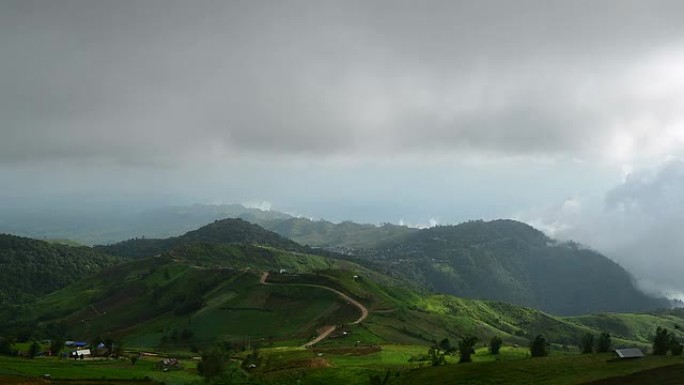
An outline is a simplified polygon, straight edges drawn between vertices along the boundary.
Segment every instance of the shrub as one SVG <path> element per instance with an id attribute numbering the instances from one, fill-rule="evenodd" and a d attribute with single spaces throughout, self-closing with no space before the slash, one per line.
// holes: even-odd
<path id="1" fill-rule="evenodd" d="M 604 332 L 600 334 L 600 335 L 597 342 L 597 352 L 600 353 L 605 353 L 610 351 L 612 343 L 610 334 L 606 332 Z"/>
<path id="2" fill-rule="evenodd" d="M 589 354 L 593 353 L 594 345 L 594 336 L 592 333 L 588 332 L 583 336 L 582 337 L 580 343 L 580 350 L 582 354 Z"/>
<path id="3" fill-rule="evenodd" d="M 543 357 L 548 356 L 548 350 L 549 344 L 546 340 L 542 335 L 538 335 L 531 343 L 530 348 L 530 352 L 532 357 Z"/>
<path id="4" fill-rule="evenodd" d="M 472 361 L 471 355 L 474 354 L 474 347 L 478 340 L 478 337 L 464 337 L 459 341 L 458 348 L 460 355 L 459 363 L 467 363 Z"/>
<path id="5" fill-rule="evenodd" d="M 500 337 L 496 336 L 494 336 L 490 341 L 489 350 L 491 354 L 495 355 L 499 354 L 500 349 L 503 343 L 503 341 Z"/>
<path id="6" fill-rule="evenodd" d="M 666 355 L 670 348 L 671 340 L 671 336 L 666 328 L 657 327 L 656 334 L 654 338 L 653 345 L 653 355 Z"/>

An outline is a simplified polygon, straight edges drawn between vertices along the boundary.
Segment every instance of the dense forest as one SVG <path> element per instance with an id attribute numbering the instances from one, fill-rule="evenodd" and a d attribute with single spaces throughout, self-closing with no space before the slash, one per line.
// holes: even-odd
<path id="1" fill-rule="evenodd" d="M 102 253 L 87 247 L 74 247 L 10 235 L 0 234 L 0 304 L 18 303 L 30 300 L 65 286 L 70 283 L 83 279 L 107 267 L 118 263 L 119 259 Z"/>
<path id="2" fill-rule="evenodd" d="M 626 312 L 648 310 L 669 305 L 666 300 L 649 297 L 637 289 L 630 274 L 613 261 L 598 253 L 571 242 L 556 242 L 539 231 L 523 223 L 511 220 L 497 220 L 492 222 L 473 221 L 454 226 L 440 226 L 412 233 L 401 239 L 382 242 L 372 249 L 359 251 L 375 267 L 391 275 L 408 279 L 435 291 L 466 297 L 498 300 L 536 308 L 556 314 L 570 315 L 604 311 Z"/>

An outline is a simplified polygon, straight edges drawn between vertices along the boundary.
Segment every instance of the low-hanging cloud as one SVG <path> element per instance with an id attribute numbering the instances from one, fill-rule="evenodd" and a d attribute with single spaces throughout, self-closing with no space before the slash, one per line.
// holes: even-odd
<path id="1" fill-rule="evenodd" d="M 579 197 L 568 199 L 561 206 L 524 214 L 519 217 L 537 226 L 551 235 L 564 239 L 574 239 L 605 253 L 632 272 L 644 289 L 684 299 L 684 284 L 681 279 L 681 273 L 684 269 L 684 239 L 681 235 L 681 230 L 684 226 L 684 160 L 672 160 L 657 168 L 633 173 L 628 175 L 623 183 L 610 190 L 602 197 Z"/>

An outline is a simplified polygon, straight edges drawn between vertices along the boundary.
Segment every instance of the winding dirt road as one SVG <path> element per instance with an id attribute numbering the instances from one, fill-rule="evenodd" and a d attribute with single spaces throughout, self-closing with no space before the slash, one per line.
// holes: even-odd
<path id="1" fill-rule="evenodd" d="M 266 285 L 279 285 L 302 286 L 319 288 L 333 292 L 349 303 L 357 307 L 361 312 L 360 317 L 350 324 L 358 324 L 368 317 L 369 313 L 368 309 L 364 305 L 345 294 L 335 289 L 326 286 L 314 284 L 286 283 L 279 284 L 267 282 L 269 272 L 264 272 L 260 279 L 260 283 Z M 325 329 L 319 336 L 303 345 L 304 348 L 308 348 L 328 337 L 333 332 L 336 330 L 337 326 L 326 326 Z"/>

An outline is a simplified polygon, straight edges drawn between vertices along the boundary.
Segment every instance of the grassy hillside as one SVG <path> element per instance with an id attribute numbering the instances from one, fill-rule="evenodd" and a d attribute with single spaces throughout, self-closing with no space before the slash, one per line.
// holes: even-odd
<path id="1" fill-rule="evenodd" d="M 683 313 L 672 311 L 648 314 L 602 314 L 569 318 L 555 317 L 533 309 L 492 301 L 464 299 L 446 295 L 425 295 L 398 281 L 347 261 L 253 245 L 196 243 L 175 248 L 159 257 L 135 260 L 112 267 L 92 277 L 45 296 L 34 304 L 6 309 L 0 312 L 0 324 L 7 333 L 25 333 L 28 328 L 38 338 L 60 335 L 73 339 L 86 339 L 106 335 L 122 338 L 135 345 L 156 349 L 187 349 L 209 345 L 218 341 L 243 341 L 251 337 L 268 343 L 298 346 L 315 336 L 319 328 L 328 325 L 342 325 L 358 318 L 358 310 L 330 291 L 309 286 L 318 285 L 340 291 L 359 301 L 368 308 L 371 315 L 360 324 L 340 327 L 332 337 L 321 342 L 320 346 L 349 346 L 358 341 L 376 344 L 396 343 L 425 346 L 445 337 L 455 340 L 463 336 L 475 335 L 485 342 L 494 335 L 502 336 L 506 342 L 525 346 L 533 336 L 543 334 L 558 347 L 575 344 L 584 333 L 610 331 L 617 346 L 648 346 L 657 324 L 680 334 L 679 324 L 684 322 Z M 268 285 L 259 284 L 262 271 L 272 271 Z"/>
<path id="2" fill-rule="evenodd" d="M 86 247 L 74 247 L 55 243 L 36 240 L 4 234 L 0 234 L 0 304 L 25 302 L 65 286 L 70 283 L 78 281 L 118 262 L 118 259 Z"/>
<path id="3" fill-rule="evenodd" d="M 568 385 L 581 384 L 591 381 L 613 377 L 622 376 L 647 370 L 666 367 L 670 365 L 684 365 L 684 360 L 680 357 L 649 357 L 635 361 L 617 362 L 610 362 L 611 354 L 598 354 L 596 355 L 555 355 L 544 358 L 486 362 L 469 365 L 452 365 L 419 369 L 407 373 L 392 384 L 447 384 L 470 385 L 505 385 L 528 384 Z M 658 382 L 658 371 L 652 371 L 651 375 L 645 383 L 680 383 L 682 370 L 680 369 L 675 373 L 666 373 L 664 381 L 675 379 L 678 382 Z M 611 383 L 624 383 L 620 381 Z"/>
<path id="4" fill-rule="evenodd" d="M 156 257 L 135 259 L 112 267 L 44 297 L 32 304 L 0 310 L 0 329 L 5 337 L 62 338 L 89 341 L 98 336 L 122 341 L 127 348 L 189 358 L 218 344 L 231 347 L 233 362 L 245 359 L 249 346 L 262 348 L 257 367 L 245 373 L 252 383 L 367 384 L 371 376 L 392 373 L 389 384 L 437 383 L 518 384 L 575 384 L 674 364 L 678 358 L 651 358 L 631 364 L 608 364 L 604 355 L 578 356 L 575 345 L 584 333 L 610 331 L 615 346 L 649 348 L 656 326 L 666 327 L 682 340 L 680 324 L 684 324 L 684 311 L 677 310 L 636 314 L 600 314 L 559 318 L 536 310 L 499 302 L 423 294 L 398 281 L 348 261 L 254 245 L 193 243 L 176 247 Z M 118 373 L 126 363 L 77 364 L 46 361 L 36 365 L 12 364 L 10 359 L 0 359 L 0 376 L 50 372 L 61 378 L 152 378 L 179 385 L 193 380 L 195 363 L 186 359 L 187 370 L 171 374 L 153 371 L 150 360 L 121 377 Z M 496 334 L 506 343 L 499 358 L 488 354 L 480 344 L 472 364 L 430 368 L 425 358 L 429 346 L 445 337 L 454 342 L 465 336 L 477 336 L 482 344 Z M 526 359 L 529 339 L 541 333 L 552 342 L 553 355 L 547 359 Z M 362 303 L 370 314 L 361 324 L 349 324 L 359 317 L 359 309 L 323 287 L 340 291 Z M 331 324 L 338 328 L 311 350 L 300 347 Z M 270 271 L 266 285 L 259 282 L 263 271 Z M 16 369 L 3 372 L 3 361 Z M 455 363 L 456 357 L 448 357 L 447 362 Z"/>
<path id="5" fill-rule="evenodd" d="M 411 282 L 433 291 L 471 298 L 498 300 L 533 307 L 559 315 L 572 315 L 606 311 L 617 312 L 643 311 L 670 306 L 666 300 L 648 297 L 635 288 L 632 277 L 621 267 L 600 254 L 571 243 L 558 243 L 525 224 L 508 220 L 487 222 L 475 221 L 453 226 L 444 226 L 421 230 L 387 224 L 382 226 L 364 225 L 348 222 L 338 224 L 293 217 L 280 213 L 227 206 L 225 212 L 235 212 L 274 231 L 269 231 L 240 219 L 225 219 L 175 237 L 164 239 L 138 238 L 106 246 L 96 246 L 97 251 L 128 258 L 140 258 L 158 255 L 178 247 L 195 243 L 214 244 L 247 243 L 306 253 L 312 250 L 283 237 L 319 248 L 319 253 L 338 252 L 385 274 Z M 199 206 L 159 212 L 172 218 L 196 217 L 205 212 L 216 214 L 217 207 Z"/>
<path id="6" fill-rule="evenodd" d="M 23 332 L 30 327 L 37 339 L 63 333 L 66 337 L 85 339 L 100 335 L 124 336 L 151 348 L 162 346 L 163 338 L 186 330 L 192 332 L 192 340 L 186 338 L 182 341 L 186 350 L 190 343 L 209 344 L 218 340 L 230 340 L 252 336 L 262 338 L 293 339 L 302 344 L 314 333 L 318 325 L 317 318 L 325 319 L 354 310 L 329 291 L 292 287 L 267 286 L 259 284 L 259 272 L 284 269 L 291 273 L 342 269 L 372 276 L 373 273 L 348 262 L 252 245 L 195 243 L 174 249 L 160 257 L 135 260 L 115 266 L 90 278 L 48 295 L 33 304 L 4 308 L 0 316 L 4 330 Z"/>

